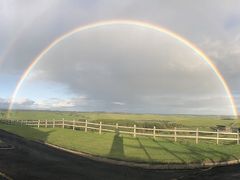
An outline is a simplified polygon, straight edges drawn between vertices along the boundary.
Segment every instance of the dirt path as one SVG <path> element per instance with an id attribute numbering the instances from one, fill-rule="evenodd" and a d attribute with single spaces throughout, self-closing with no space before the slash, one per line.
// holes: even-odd
<path id="1" fill-rule="evenodd" d="M 122 166 L 112 165 L 91 160 L 58 150 L 49 147 L 20 137 L 6 132 L 0 129 L 0 139 L 16 148 L 9 150 L 0 150 L 0 171 L 15 179 L 35 179 L 33 180 L 42 179 L 77 179 L 106 180 L 110 179 L 125 180 L 135 180 L 165 179 L 219 179 L 240 179 L 240 165 L 221 167 L 209 169 L 187 170 L 147 170 L 139 168 L 133 168 Z"/>

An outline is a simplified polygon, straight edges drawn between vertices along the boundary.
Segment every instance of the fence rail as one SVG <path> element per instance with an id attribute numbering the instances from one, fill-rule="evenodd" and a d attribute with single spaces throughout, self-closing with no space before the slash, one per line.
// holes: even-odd
<path id="1" fill-rule="evenodd" d="M 129 134 L 134 136 L 132 137 L 141 136 L 150 136 L 154 138 L 158 137 L 167 138 L 173 138 L 176 143 L 179 138 L 190 139 L 195 139 L 195 143 L 198 144 L 200 139 L 211 140 L 216 140 L 216 144 L 219 144 L 219 140 L 234 141 L 239 145 L 240 140 L 239 131 L 235 133 L 231 132 L 213 131 L 199 131 L 197 127 L 196 130 L 182 129 L 177 129 L 176 127 L 173 129 L 157 129 L 155 126 L 152 128 L 137 127 L 136 125 L 132 126 L 121 126 L 116 123 L 115 125 L 109 124 L 104 124 L 101 122 L 97 123 L 85 121 L 67 120 L 61 119 L 63 120 L 1 120 L 2 123 L 9 124 L 13 124 L 23 126 L 23 125 L 35 127 L 55 128 L 55 127 L 72 129 L 73 130 L 83 130 L 86 132 L 90 130 L 97 131 L 101 134 L 104 132 L 110 132 L 124 134 Z"/>

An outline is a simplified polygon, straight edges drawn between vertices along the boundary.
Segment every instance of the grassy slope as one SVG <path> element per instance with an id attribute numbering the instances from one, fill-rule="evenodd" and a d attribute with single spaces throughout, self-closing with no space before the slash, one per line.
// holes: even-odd
<path id="1" fill-rule="evenodd" d="M 134 138 L 130 136 L 118 136 L 112 133 L 106 133 L 99 135 L 98 133 L 90 132 L 75 131 L 68 129 L 54 128 L 56 129 L 48 128 L 34 128 L 0 124 L 0 128 L 12 132 L 29 139 L 36 140 L 40 140 L 60 146 L 70 149 L 90 153 L 96 155 L 118 159 L 133 161 L 156 163 L 183 163 L 194 162 L 211 161 L 215 160 L 219 161 L 240 158 L 240 145 L 216 145 L 207 141 L 201 142 L 197 145 L 189 141 L 183 141 L 175 143 L 171 140 L 167 140 L 159 139 L 155 141 L 153 139 L 144 137 L 138 138 Z"/>

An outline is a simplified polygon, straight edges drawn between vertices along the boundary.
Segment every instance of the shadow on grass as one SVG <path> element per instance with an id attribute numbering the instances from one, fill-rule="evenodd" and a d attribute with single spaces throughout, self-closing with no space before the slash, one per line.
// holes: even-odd
<path id="1" fill-rule="evenodd" d="M 117 158 L 121 157 L 121 158 L 125 156 L 124 153 L 123 137 L 121 136 L 120 135 L 118 131 L 116 131 L 116 133 L 113 139 L 112 145 L 110 150 L 109 155 L 111 157 L 117 157 Z"/>
<path id="2" fill-rule="evenodd" d="M 179 143 L 178 145 L 183 147 L 188 151 L 186 152 L 182 152 L 173 150 L 169 150 L 165 147 L 164 149 L 163 145 L 158 141 L 154 141 L 157 143 L 165 150 L 167 151 L 183 162 L 185 162 L 186 163 L 183 158 L 179 157 L 182 155 L 188 155 L 192 160 L 190 161 L 200 163 L 204 161 L 208 161 L 212 162 L 219 161 L 224 161 L 232 159 L 238 159 L 236 156 L 222 152 L 213 148 L 209 147 L 204 147 L 204 148 L 197 145 L 186 143 Z M 170 143 L 174 143 L 173 141 L 167 140 Z"/>
<path id="3" fill-rule="evenodd" d="M 215 154 L 213 155 L 217 155 L 221 158 L 218 160 L 223 161 L 225 161 L 231 159 L 239 160 L 238 159 L 236 156 L 221 152 L 211 148 L 208 148 Z"/>
<path id="4" fill-rule="evenodd" d="M 141 142 L 141 138 L 136 138 L 136 142 L 137 140 L 139 144 L 139 146 L 135 145 L 126 145 L 127 147 L 136 148 L 141 148 L 145 154 L 149 162 L 153 162 L 154 160 L 151 156 L 151 151 L 154 150 L 164 151 L 176 159 L 176 162 L 183 163 L 185 164 L 190 162 L 193 163 L 212 162 L 221 161 L 225 161 L 233 159 L 238 159 L 237 157 L 229 153 L 225 152 L 223 152 L 220 148 L 219 150 L 209 146 L 206 143 L 205 146 L 197 145 L 189 143 L 183 142 L 178 142 L 176 143 L 171 140 L 164 139 L 166 140 L 162 141 L 164 142 L 150 138 L 148 139 L 158 146 L 152 145 L 153 146 L 145 145 Z M 165 161 L 163 156 L 162 157 L 165 162 L 166 158 Z M 128 138 L 131 139 L 133 138 Z M 163 155 L 164 156 L 165 152 Z"/>
<path id="5" fill-rule="evenodd" d="M 143 145 L 139 139 L 140 138 L 136 138 L 139 144 L 141 149 L 143 150 L 149 161 L 153 161 L 150 155 L 146 149 L 146 146 Z"/>
<path id="6" fill-rule="evenodd" d="M 210 147 L 203 148 L 199 147 L 197 147 L 190 145 L 186 144 L 182 144 L 190 153 L 189 152 L 189 156 L 197 162 L 208 161 L 214 162 L 217 161 L 225 161 L 233 159 L 239 159 L 236 156 L 222 152 L 218 150 L 214 149 Z"/>
<path id="7" fill-rule="evenodd" d="M 139 145 L 140 146 L 132 145 L 124 145 L 131 148 L 140 148 L 145 154 L 148 160 L 146 161 L 150 162 L 154 162 L 155 161 L 151 156 L 151 151 L 154 150 L 164 151 L 171 155 L 172 156 L 176 159 L 181 163 L 186 163 L 186 161 L 181 157 L 182 153 L 179 151 L 175 149 L 173 150 L 165 146 L 166 143 L 161 143 L 161 141 L 158 141 L 151 138 L 148 138 L 149 141 L 153 141 L 154 143 L 152 146 L 146 145 L 145 145 L 141 142 L 141 138 L 137 138 L 127 137 L 126 138 L 138 140 L 137 141 Z M 174 143 L 170 141 L 169 141 L 169 143 Z M 155 146 L 154 144 L 155 144 L 157 145 Z"/>
<path id="8" fill-rule="evenodd" d="M 180 153 L 179 152 L 173 151 L 169 149 L 162 144 L 158 141 L 153 139 L 153 140 L 160 148 L 161 149 L 165 151 L 173 156 L 177 159 L 182 163 L 186 163 L 186 161 L 178 155 L 176 155 Z M 172 141 L 171 143 L 173 143 Z"/>
<path id="9" fill-rule="evenodd" d="M 49 128 L 47 131 L 43 131 L 37 128 L 35 128 L 28 126 L 13 125 L 9 125 L 1 123 L 0 124 L 0 129 L 1 129 L 8 132 L 12 133 L 27 139 L 30 140 L 35 140 L 43 142 L 46 142 L 50 133 L 54 131 L 54 130 Z"/>

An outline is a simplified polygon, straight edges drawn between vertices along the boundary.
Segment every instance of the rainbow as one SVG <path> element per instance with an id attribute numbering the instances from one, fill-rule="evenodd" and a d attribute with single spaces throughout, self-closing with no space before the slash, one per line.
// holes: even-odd
<path id="1" fill-rule="evenodd" d="M 160 27 L 157 25 L 147 23 L 133 20 L 111 20 L 109 21 L 102 21 L 95 23 L 82 26 L 76 28 L 71 31 L 64 34 L 56 39 L 51 43 L 42 51 L 36 57 L 25 71 L 18 82 L 10 100 L 10 104 L 8 110 L 8 112 L 10 112 L 13 106 L 14 101 L 19 90 L 25 79 L 34 67 L 48 51 L 52 49 L 54 46 L 75 33 L 98 27 L 112 25 L 132 25 L 147 28 L 158 31 L 167 35 L 177 40 L 185 45 L 191 49 L 203 59 L 211 68 L 211 69 L 216 75 L 222 84 L 229 98 L 232 110 L 232 114 L 237 117 L 237 110 L 233 97 L 229 88 L 226 82 L 220 72 L 217 68 L 207 56 L 206 54 L 205 54 L 197 47 L 194 44 L 177 34 L 164 28 Z"/>

